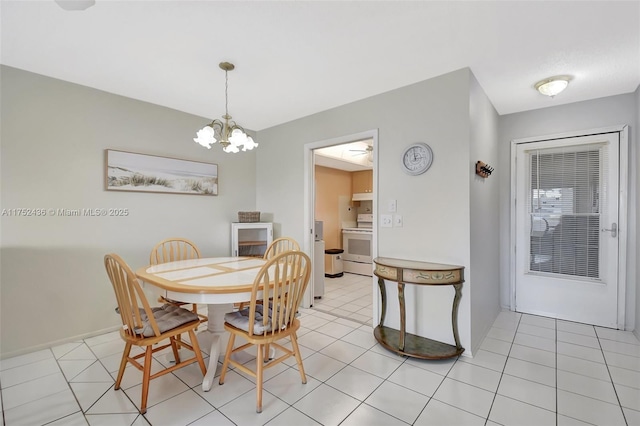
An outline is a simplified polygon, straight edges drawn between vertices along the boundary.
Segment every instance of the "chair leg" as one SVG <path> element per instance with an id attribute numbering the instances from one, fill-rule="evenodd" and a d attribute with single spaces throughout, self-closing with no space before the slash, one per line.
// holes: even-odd
<path id="1" fill-rule="evenodd" d="M 271 359 L 270 354 L 270 346 L 268 343 L 264 345 L 264 361 L 265 363 L 269 361 Z"/>
<path id="2" fill-rule="evenodd" d="M 191 342 L 191 344 L 193 348 L 200 367 L 203 374 L 204 375 L 206 375 L 206 368 L 199 345 L 196 334 L 193 330 L 189 330 L 189 334 Z"/>
<path id="3" fill-rule="evenodd" d="M 257 414 L 262 412 L 262 398 L 263 376 L 263 365 L 264 361 L 263 357 L 264 353 L 264 349 L 263 345 L 258 345 L 257 348 L 256 373 L 256 389 L 257 395 L 256 410 Z"/>
<path id="4" fill-rule="evenodd" d="M 220 385 L 224 384 L 224 381 L 230 358 L 235 340 L 235 334 L 231 333 L 229 337 L 227 348 L 222 368 L 221 374 L 219 379 L 219 383 Z"/>
<path id="5" fill-rule="evenodd" d="M 180 362 L 179 349 L 177 343 L 175 342 L 181 340 L 177 338 L 181 335 L 179 335 L 174 337 L 170 337 L 170 341 L 172 348 L 172 349 L 174 356 L 175 364 L 179 364 Z"/>
<path id="6" fill-rule="evenodd" d="M 292 346 L 299 370 L 303 385 L 307 383 L 307 381 L 304 369 L 300 352 L 299 347 L 297 341 L 297 336 L 295 332 L 290 336 L 291 340 Z"/>
<path id="7" fill-rule="evenodd" d="M 130 342 L 126 342 L 125 348 L 123 352 L 123 354 L 120 365 L 116 382 L 114 388 L 114 390 L 118 390 L 120 388 L 121 380 L 122 380 L 125 369 L 132 345 Z"/>
<path id="8" fill-rule="evenodd" d="M 140 411 L 141 415 L 146 413 L 146 409 L 149 387 L 151 366 L 152 360 L 152 346 L 147 346 L 146 348 L 144 366 L 143 374 L 142 391 L 142 398 Z"/>

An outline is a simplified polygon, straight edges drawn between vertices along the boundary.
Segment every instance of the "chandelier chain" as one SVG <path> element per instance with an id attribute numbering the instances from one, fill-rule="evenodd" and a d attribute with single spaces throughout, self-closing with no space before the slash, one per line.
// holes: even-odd
<path id="1" fill-rule="evenodd" d="M 225 70 L 225 115 L 228 116 L 228 72 L 229 71 Z"/>

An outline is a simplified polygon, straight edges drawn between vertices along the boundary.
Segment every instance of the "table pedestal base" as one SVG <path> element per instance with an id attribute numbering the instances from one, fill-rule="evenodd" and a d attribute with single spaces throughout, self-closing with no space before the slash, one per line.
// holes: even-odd
<path id="1" fill-rule="evenodd" d="M 224 351 L 228 340 L 228 336 L 224 329 L 224 315 L 233 310 L 233 304 L 212 304 L 208 306 L 208 318 L 207 329 L 197 334 L 198 342 L 202 348 L 209 348 L 209 363 L 207 368 L 207 372 L 202 383 L 202 388 L 205 392 L 210 390 L 212 386 L 217 368 L 221 351 L 224 356 Z"/>

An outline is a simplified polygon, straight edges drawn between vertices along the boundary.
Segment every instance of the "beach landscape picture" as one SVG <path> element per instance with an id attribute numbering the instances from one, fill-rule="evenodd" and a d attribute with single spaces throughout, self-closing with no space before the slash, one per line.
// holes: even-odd
<path id="1" fill-rule="evenodd" d="M 114 150 L 106 150 L 105 185 L 107 190 L 189 194 L 206 195 L 214 196 L 218 194 L 218 172 L 216 164 L 186 160 L 136 153 Z"/>

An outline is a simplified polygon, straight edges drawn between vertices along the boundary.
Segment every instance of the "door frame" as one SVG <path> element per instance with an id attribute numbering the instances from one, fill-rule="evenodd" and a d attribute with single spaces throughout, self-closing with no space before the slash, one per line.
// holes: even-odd
<path id="1" fill-rule="evenodd" d="M 303 242 L 305 250 L 313 259 L 313 252 L 314 248 L 313 239 L 313 230 L 315 211 L 315 173 L 314 150 L 330 146 L 344 144 L 365 139 L 372 139 L 373 153 L 373 200 L 372 204 L 374 213 L 373 222 L 372 251 L 372 257 L 375 258 L 378 252 L 377 235 L 377 216 L 378 192 L 378 128 L 358 133 L 307 143 L 304 146 L 304 233 L 305 237 Z M 302 304 L 304 308 L 308 308 L 314 304 L 309 289 L 305 293 Z M 372 318 L 376 318 L 378 307 L 378 298 L 373 297 L 373 314 Z"/>
<path id="2" fill-rule="evenodd" d="M 618 220 L 619 234 L 618 292 L 617 309 L 617 327 L 621 330 L 625 329 L 626 308 L 627 256 L 628 224 L 629 149 L 627 125 L 612 126 L 581 131 L 575 131 L 532 137 L 523 138 L 511 140 L 510 149 L 510 225 L 509 267 L 510 279 L 510 310 L 515 312 L 516 304 L 516 200 L 517 185 L 515 181 L 516 173 L 516 149 L 518 144 L 576 137 L 589 136 L 607 133 L 619 133 L 620 140 L 619 153 L 619 216 Z"/>

